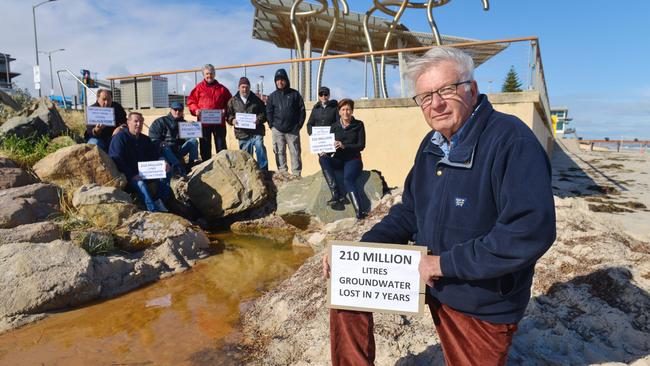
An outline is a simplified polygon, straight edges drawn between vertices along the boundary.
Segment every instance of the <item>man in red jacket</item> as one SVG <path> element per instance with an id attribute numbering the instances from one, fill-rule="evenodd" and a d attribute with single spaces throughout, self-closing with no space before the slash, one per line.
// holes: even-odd
<path id="1" fill-rule="evenodd" d="M 201 122 L 201 110 L 222 110 L 221 120 L 215 124 L 209 124 L 203 123 L 203 138 L 200 139 L 200 154 L 203 161 L 210 159 L 211 155 L 212 136 L 215 140 L 216 152 L 226 149 L 226 128 L 224 123 L 225 111 L 227 107 L 227 103 L 232 96 L 229 90 L 215 79 L 215 71 L 214 66 L 210 64 L 206 64 L 203 68 L 203 72 L 204 80 L 197 84 L 188 97 L 187 105 L 192 115 L 197 117 Z"/>

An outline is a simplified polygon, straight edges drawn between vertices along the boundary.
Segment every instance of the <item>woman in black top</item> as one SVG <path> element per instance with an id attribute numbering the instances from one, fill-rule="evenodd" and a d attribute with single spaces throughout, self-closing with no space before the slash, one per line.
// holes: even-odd
<path id="1" fill-rule="evenodd" d="M 336 151 L 332 154 L 320 154 L 319 161 L 324 176 L 332 194 L 332 198 L 327 202 L 333 207 L 342 204 L 344 199 L 338 189 L 334 173 L 336 169 L 343 170 L 344 186 L 348 198 L 352 204 L 356 214 L 357 219 L 362 219 L 366 214 L 361 210 L 359 196 L 356 190 L 356 181 L 363 168 L 361 152 L 365 147 L 365 129 L 362 121 L 356 120 L 353 116 L 354 102 L 350 99 L 346 98 L 338 102 L 338 109 L 340 120 L 332 125 L 330 130 L 335 136 L 335 143 Z"/>

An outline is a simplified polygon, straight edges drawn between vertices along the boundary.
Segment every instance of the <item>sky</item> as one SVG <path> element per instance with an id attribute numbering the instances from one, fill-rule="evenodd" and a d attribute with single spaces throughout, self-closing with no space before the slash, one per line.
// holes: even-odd
<path id="1" fill-rule="evenodd" d="M 480 0 L 454 0 L 434 10 L 434 18 L 442 34 L 481 40 L 492 40 L 536 36 L 539 40 L 550 105 L 568 107 L 571 126 L 584 138 L 631 138 L 650 139 L 650 73 L 646 67 L 650 56 L 650 26 L 646 16 L 650 13 L 650 0 L 615 2 L 608 0 L 550 0 L 544 1 L 490 0 L 490 11 L 483 11 Z M 58 0 L 38 6 L 36 13 L 39 50 L 46 51 L 64 48 L 64 52 L 52 53 L 54 70 L 67 68 L 77 74 L 81 68 L 96 72 L 100 79 L 117 75 L 194 68 L 209 63 L 219 66 L 287 59 L 290 51 L 252 38 L 254 6 L 247 0 L 115 0 L 111 1 L 79 0 Z M 14 80 L 20 88 L 29 88 L 34 96 L 32 68 L 35 63 L 32 8 L 39 0 L 0 0 L 4 15 L 0 25 L 0 52 L 8 53 L 17 60 L 12 63 L 12 70 L 23 74 Z M 528 86 L 529 43 L 516 43 L 476 69 L 475 77 L 482 92 L 498 92 L 509 68 L 513 65 L 524 87 Z M 323 84 L 331 87 L 333 98 L 364 97 L 364 63 L 341 60 L 326 63 Z M 407 9 L 400 22 L 413 31 L 429 32 L 425 9 Z M 254 85 L 264 77 L 264 92 L 271 92 L 274 71 L 279 65 L 245 70 Z M 194 74 L 169 77 L 169 89 L 188 92 L 194 85 Z M 217 79 L 234 91 L 242 68 L 217 72 Z M 40 54 L 43 94 L 50 94 L 50 75 L 47 55 Z M 399 96 L 399 73 L 388 66 L 389 95 Z M 364 13 L 372 4 L 372 0 L 348 0 L 352 11 Z M 76 90 L 71 77 L 63 77 L 66 94 L 75 94 Z M 376 16 L 389 17 L 377 11 Z M 319 64 L 313 63 L 314 73 Z"/>

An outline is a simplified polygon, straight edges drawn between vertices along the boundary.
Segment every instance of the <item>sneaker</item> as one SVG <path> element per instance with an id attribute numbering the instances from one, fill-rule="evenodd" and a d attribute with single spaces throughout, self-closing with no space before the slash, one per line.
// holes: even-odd
<path id="1" fill-rule="evenodd" d="M 157 199 L 159 200 L 154 201 L 154 204 L 157 212 L 162 212 L 166 213 L 170 211 L 166 208 L 166 207 L 161 199 Z"/>

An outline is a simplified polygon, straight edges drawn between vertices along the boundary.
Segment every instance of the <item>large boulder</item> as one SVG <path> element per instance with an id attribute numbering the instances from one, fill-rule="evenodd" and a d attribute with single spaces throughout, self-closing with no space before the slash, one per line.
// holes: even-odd
<path id="1" fill-rule="evenodd" d="M 187 183 L 187 194 L 194 205 L 203 215 L 209 219 L 219 218 L 242 212 L 260 205 L 267 199 L 268 193 L 260 174 L 256 163 L 250 155 L 242 151 L 236 150 L 223 150 L 211 159 L 194 168 Z"/>
<path id="2" fill-rule="evenodd" d="M 29 173 L 25 170 L 21 168 L 17 167 L 0 168 L 0 189 L 4 189 L 23 186 L 39 182 L 38 178 Z"/>
<path id="3" fill-rule="evenodd" d="M 28 224 L 44 220 L 53 214 L 58 213 L 60 208 L 60 191 L 58 187 L 54 185 L 45 183 L 38 183 L 30 185 L 2 190 L 0 190 L 0 207 L 2 207 L 0 214 L 0 228 L 12 228 L 21 225 Z"/>
<path id="4" fill-rule="evenodd" d="M 54 104 L 46 98 L 42 98 L 36 101 L 19 115 L 9 119 L 5 123 L 0 126 L 0 134 L 15 135 L 22 138 L 47 135 L 53 138 L 70 132 L 68 128 L 59 114 Z"/>
<path id="5" fill-rule="evenodd" d="M 345 204 L 343 209 L 339 210 L 332 209 L 326 202 L 332 197 L 321 171 L 300 180 L 292 181 L 278 188 L 277 199 L 277 209 L 276 213 L 288 222 L 296 226 L 303 228 L 309 224 L 311 217 L 315 217 L 324 223 L 331 223 L 346 218 L 354 217 L 355 213 L 351 204 Z M 360 192 L 360 204 L 364 210 L 369 211 L 379 203 L 385 191 L 385 183 L 379 173 L 375 171 L 362 171 L 357 180 L 357 192 Z M 337 180 L 339 184 L 339 189 L 343 190 L 343 181 L 341 172 L 337 171 Z"/>
<path id="6" fill-rule="evenodd" d="M 74 191 L 72 201 L 73 206 L 77 208 L 81 206 L 111 203 L 133 203 L 130 195 L 123 191 L 114 187 L 106 186 L 100 186 L 96 184 L 85 184 Z"/>
<path id="7" fill-rule="evenodd" d="M 53 183 L 63 188 L 66 193 L 70 195 L 78 188 L 85 184 L 94 183 L 98 185 L 116 187 L 122 189 L 126 184 L 126 179 L 124 175 L 118 171 L 117 167 L 109 156 L 95 145 L 87 144 L 80 144 L 63 148 L 45 157 L 35 164 L 33 168 L 38 177 L 44 181 Z"/>
<path id="8" fill-rule="evenodd" d="M 98 284 L 94 280 L 94 269 L 91 258 L 84 250 L 70 242 L 58 240 L 48 244 L 38 243 L 14 243 L 0 246 L 0 316 L 5 317 L 23 314 L 32 314 L 63 307 L 77 305 L 97 297 L 100 291 Z"/>
<path id="9" fill-rule="evenodd" d="M 108 230 L 111 230 L 119 226 L 127 220 L 132 215 L 138 211 L 138 207 L 134 204 L 121 202 L 117 202 L 113 203 L 106 203 L 83 205 L 78 208 L 78 214 L 92 223 L 96 227 Z"/>
<path id="10" fill-rule="evenodd" d="M 22 242 L 37 243 L 47 243 L 61 238 L 61 230 L 59 226 L 50 221 L 44 221 L 46 222 L 41 222 L 30 224 L 21 225 L 10 229 L 0 229 L 0 245 Z"/>

